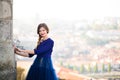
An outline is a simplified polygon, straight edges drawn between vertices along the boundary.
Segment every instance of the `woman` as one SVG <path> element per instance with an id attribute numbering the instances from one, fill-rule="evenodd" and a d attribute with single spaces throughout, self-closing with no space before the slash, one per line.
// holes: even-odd
<path id="1" fill-rule="evenodd" d="M 35 58 L 34 62 L 30 68 L 30 69 L 26 78 L 26 80 L 58 80 L 54 69 L 53 67 L 51 58 L 53 46 L 54 46 L 54 41 L 50 38 L 48 36 L 49 30 L 46 24 L 44 23 L 40 23 L 42 24 L 39 24 L 37 29 L 37 33 L 39 36 L 38 42 L 37 43 L 37 47 L 33 50 L 23 50 L 16 48 L 15 49 L 15 53 L 22 56 L 27 57 L 31 57 L 35 55 L 37 55 L 36 60 Z"/>

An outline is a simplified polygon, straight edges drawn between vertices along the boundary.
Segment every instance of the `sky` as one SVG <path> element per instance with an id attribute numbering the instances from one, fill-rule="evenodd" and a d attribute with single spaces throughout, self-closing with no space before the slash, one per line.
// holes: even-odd
<path id="1" fill-rule="evenodd" d="M 70 20 L 76 20 L 87 19 L 89 20 L 94 19 L 98 18 L 96 19 L 107 17 L 120 17 L 120 0 L 13 0 L 13 19 L 24 19 L 22 18 L 26 19 L 29 18 L 38 17 L 42 19 L 53 19 Z"/>

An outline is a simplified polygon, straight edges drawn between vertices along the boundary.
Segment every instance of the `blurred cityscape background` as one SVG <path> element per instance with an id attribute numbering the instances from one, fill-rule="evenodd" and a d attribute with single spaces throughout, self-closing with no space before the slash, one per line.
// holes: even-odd
<path id="1" fill-rule="evenodd" d="M 30 1 L 30 3 L 24 3 L 21 1 L 14 0 L 14 6 L 13 4 L 14 11 L 13 26 L 13 31 L 14 45 L 15 43 L 17 47 L 24 49 L 31 49 L 29 50 L 35 49 L 38 38 L 37 31 L 37 27 L 39 23 L 44 22 L 47 24 L 50 29 L 49 37 L 53 39 L 55 43 L 53 52 L 52 56 L 56 71 L 60 79 L 73 80 L 80 80 L 80 78 L 75 79 L 75 78 L 68 79 L 68 76 L 67 78 L 62 75 L 62 71 L 67 73 L 65 74 L 67 75 L 69 71 L 75 73 L 73 74 L 77 74 L 77 77 L 82 75 L 83 76 L 90 77 L 97 80 L 99 79 L 114 80 L 112 79 L 119 80 L 120 78 L 120 26 L 120 13 L 118 10 L 119 6 L 118 4 L 119 0 L 104 0 L 98 1 L 98 2 L 94 0 L 90 1 L 84 1 L 80 0 L 80 2 L 76 1 L 64 1 L 64 0 L 56 2 L 55 0 L 48 2 L 42 1 L 38 3 L 36 0 L 34 1 Z M 32 58 L 26 58 L 19 56 L 16 55 L 16 59 L 19 61 L 29 61 L 33 62 L 33 61 L 36 56 Z M 19 6 L 22 4 L 24 6 Z M 52 3 L 55 2 L 54 4 Z M 45 6 L 48 5 L 47 7 Z"/>

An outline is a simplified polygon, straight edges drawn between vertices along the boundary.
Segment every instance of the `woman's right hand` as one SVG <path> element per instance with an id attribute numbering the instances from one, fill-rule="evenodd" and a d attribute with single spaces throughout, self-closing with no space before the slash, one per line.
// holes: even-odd
<path id="1" fill-rule="evenodd" d="M 14 47 L 14 53 L 19 52 L 21 52 L 20 49 L 15 46 Z"/>
<path id="2" fill-rule="evenodd" d="M 14 51 L 15 54 L 18 50 L 15 46 Z"/>
<path id="3" fill-rule="evenodd" d="M 15 49 L 20 52 L 22 51 L 22 50 L 18 48 Z"/>

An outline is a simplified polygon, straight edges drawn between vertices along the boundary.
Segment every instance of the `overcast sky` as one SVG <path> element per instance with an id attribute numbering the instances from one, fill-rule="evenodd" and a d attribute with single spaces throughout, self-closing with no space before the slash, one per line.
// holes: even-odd
<path id="1" fill-rule="evenodd" d="M 36 15 L 40 17 L 38 18 L 45 19 L 55 19 L 70 20 L 74 20 L 78 19 L 76 20 L 85 19 L 93 19 L 107 17 L 120 17 L 120 0 L 13 0 L 13 11 L 14 19 L 29 18 L 35 17 Z"/>

